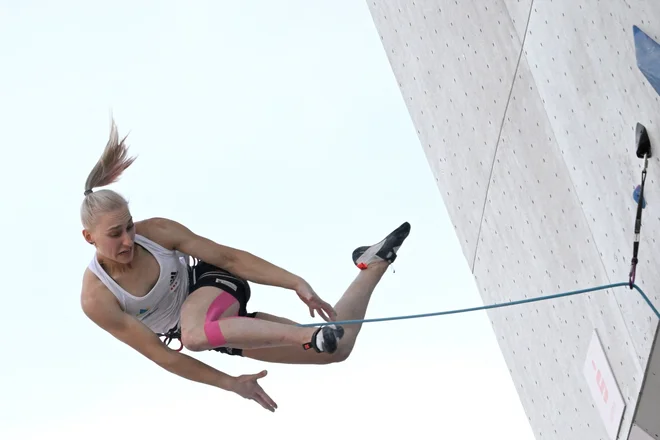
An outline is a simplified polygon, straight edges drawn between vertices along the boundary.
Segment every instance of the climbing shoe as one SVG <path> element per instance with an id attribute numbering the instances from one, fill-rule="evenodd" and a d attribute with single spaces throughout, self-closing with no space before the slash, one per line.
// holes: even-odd
<path id="1" fill-rule="evenodd" d="M 378 243 L 370 246 L 361 246 L 354 250 L 352 256 L 354 263 L 359 269 L 364 270 L 372 263 L 379 261 L 386 261 L 390 264 L 394 262 L 397 257 L 397 253 L 400 247 L 409 234 L 411 227 L 408 222 L 405 222 Z"/>
<path id="2" fill-rule="evenodd" d="M 335 352 L 338 347 L 338 343 L 344 335 L 344 330 L 342 326 L 333 324 L 329 324 L 318 328 L 313 334 L 310 342 L 303 344 L 303 347 L 306 351 L 313 348 L 318 354 L 323 352 L 331 354 Z"/>

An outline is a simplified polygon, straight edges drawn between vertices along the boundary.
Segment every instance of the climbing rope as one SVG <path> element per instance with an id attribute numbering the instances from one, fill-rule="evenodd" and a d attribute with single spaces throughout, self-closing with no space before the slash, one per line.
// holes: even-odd
<path id="1" fill-rule="evenodd" d="M 368 323 L 430 317 L 464 313 L 507 307 L 577 295 L 624 286 L 628 286 L 631 291 L 635 288 L 660 321 L 660 314 L 644 292 L 635 283 L 635 279 L 638 260 L 639 243 L 642 213 L 645 204 L 644 195 L 644 188 L 647 172 L 648 160 L 651 156 L 651 145 L 647 130 L 641 123 L 637 123 L 636 130 L 636 153 L 637 157 L 644 160 L 641 183 L 638 197 L 636 189 L 637 205 L 635 224 L 635 231 L 633 247 L 633 254 L 628 282 L 617 283 L 567 292 L 520 300 L 469 308 L 421 314 L 354 320 L 333 321 L 333 323 L 340 325 Z M 328 325 L 324 322 L 320 323 L 298 324 L 302 327 L 311 327 Z"/>
<path id="2" fill-rule="evenodd" d="M 644 166 L 642 170 L 642 183 L 639 188 L 639 195 L 637 199 L 637 214 L 635 218 L 635 239 L 633 245 L 633 254 L 628 282 L 611 284 L 549 295 L 497 304 L 492 304 L 484 306 L 430 313 L 423 313 L 414 315 L 392 316 L 384 318 L 354 319 L 342 321 L 333 321 L 334 324 L 342 325 L 351 324 L 361 324 L 369 322 L 395 321 L 405 319 L 427 318 L 433 316 L 453 315 L 461 313 L 465 313 L 508 307 L 576 295 L 619 287 L 628 286 L 631 290 L 636 289 L 660 321 L 660 314 L 648 297 L 635 283 L 635 277 L 637 270 L 640 231 L 642 224 L 642 209 L 644 209 L 644 185 L 646 181 L 646 170 L 648 166 L 648 161 L 651 156 L 651 142 L 645 126 L 637 122 L 636 133 L 637 157 L 644 160 Z M 324 322 L 319 323 L 297 324 L 301 327 L 316 327 L 328 324 Z"/>
<path id="3" fill-rule="evenodd" d="M 624 286 L 629 286 L 628 282 L 617 283 L 555 294 L 521 300 L 512 301 L 505 303 L 494 304 L 476 307 L 429 313 L 388 317 L 353 320 L 334 321 L 331 323 L 339 325 L 357 324 L 420 318 L 456 314 L 500 308 L 554 299 L 614 288 Z M 648 305 L 660 321 L 660 314 L 644 292 L 637 285 L 633 284 L 632 288 L 636 289 Z M 311 327 L 327 325 L 327 322 L 319 323 L 299 324 L 300 327 Z"/>
<path id="4" fill-rule="evenodd" d="M 600 290 L 604 290 L 627 285 L 631 290 L 636 289 L 660 321 L 660 314 L 644 292 L 635 283 L 635 279 L 638 260 L 639 243 L 642 220 L 642 211 L 645 205 L 644 190 L 648 164 L 648 160 L 651 156 L 651 145 L 647 130 L 641 123 L 637 123 L 636 130 L 636 156 L 644 161 L 642 173 L 641 185 L 638 187 L 639 195 L 635 192 L 637 199 L 637 209 L 635 223 L 635 231 L 633 247 L 633 254 L 628 282 L 624 282 L 544 296 L 477 307 L 421 314 L 408 315 L 380 318 L 375 318 L 356 320 L 333 321 L 337 325 L 357 324 L 420 318 L 464 313 L 512 306 L 583 294 Z M 322 323 L 298 324 L 302 327 L 311 327 L 327 325 Z"/>

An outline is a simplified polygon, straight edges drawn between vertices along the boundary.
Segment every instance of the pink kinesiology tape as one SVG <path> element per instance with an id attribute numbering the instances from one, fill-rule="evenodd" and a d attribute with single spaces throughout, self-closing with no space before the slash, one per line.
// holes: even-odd
<path id="1" fill-rule="evenodd" d="M 228 293 L 225 292 L 219 295 L 210 305 L 207 311 L 204 327 L 204 331 L 209 343 L 214 347 L 218 347 L 222 346 L 227 342 L 220 328 L 218 320 L 225 311 L 232 305 L 238 301 Z"/>

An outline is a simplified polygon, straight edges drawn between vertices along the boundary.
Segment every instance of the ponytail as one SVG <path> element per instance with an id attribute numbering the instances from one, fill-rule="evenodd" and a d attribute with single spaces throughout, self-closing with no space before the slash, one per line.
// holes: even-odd
<path id="1" fill-rule="evenodd" d="M 127 206 L 127 201 L 120 195 L 114 191 L 105 189 L 94 193 L 95 188 L 103 187 L 118 181 L 122 173 L 134 162 L 135 157 L 128 157 L 128 148 L 125 142 L 126 136 L 120 140 L 115 122 L 112 120 L 110 136 L 102 155 L 89 174 L 85 183 L 84 194 L 85 198 L 81 207 L 81 219 L 83 226 L 87 229 L 93 228 L 97 216 L 101 213 L 115 210 Z"/>

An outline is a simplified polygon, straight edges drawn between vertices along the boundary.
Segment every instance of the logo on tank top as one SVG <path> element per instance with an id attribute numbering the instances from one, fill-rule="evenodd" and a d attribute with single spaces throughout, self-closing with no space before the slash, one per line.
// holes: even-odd
<path id="1" fill-rule="evenodd" d="M 144 320 L 154 312 L 154 309 L 147 308 L 145 309 L 139 309 L 139 311 L 136 315 L 137 318 L 141 320 Z"/>
<path id="2" fill-rule="evenodd" d="M 177 278 L 178 272 L 179 271 L 172 271 L 170 275 L 170 282 L 169 286 L 170 288 L 170 292 L 172 292 L 178 288 L 180 284 L 180 280 Z"/>

